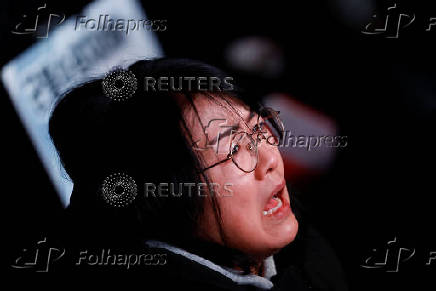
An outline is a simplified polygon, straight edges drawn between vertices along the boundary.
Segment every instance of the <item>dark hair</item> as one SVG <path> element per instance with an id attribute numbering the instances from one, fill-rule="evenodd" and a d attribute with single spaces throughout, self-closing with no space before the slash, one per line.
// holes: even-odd
<path id="1" fill-rule="evenodd" d="M 145 182 L 157 184 L 162 182 L 171 183 L 189 182 L 194 183 L 209 182 L 208 176 L 200 171 L 205 166 L 192 147 L 193 142 L 183 113 L 186 108 L 192 108 L 199 121 L 198 114 L 193 101 L 200 93 L 215 103 L 228 108 L 237 114 L 232 102 L 238 100 L 236 87 L 230 92 L 214 88 L 205 94 L 193 88 L 189 91 L 184 83 L 181 91 L 144 91 L 144 77 L 213 77 L 222 80 L 228 76 L 215 67 L 193 60 L 164 58 L 153 60 L 141 60 L 126 68 L 136 76 L 137 84 L 136 92 L 129 98 L 121 102 L 113 100 L 102 91 L 102 79 L 92 80 L 70 91 L 57 103 L 49 121 L 49 132 L 63 164 L 68 174 L 75 183 L 68 210 L 82 233 L 86 227 L 93 236 L 109 237 L 115 240 L 128 240 L 132 238 L 146 238 L 162 240 L 179 245 L 186 245 L 196 240 L 195 233 L 198 220 L 202 212 L 204 197 L 198 195 L 174 197 L 147 197 L 143 195 Z M 124 173 L 136 180 L 138 196 L 129 206 L 119 208 L 108 205 L 102 198 L 102 184 L 105 178 L 114 173 Z M 220 213 L 215 196 L 211 195 L 216 217 L 220 220 Z"/>

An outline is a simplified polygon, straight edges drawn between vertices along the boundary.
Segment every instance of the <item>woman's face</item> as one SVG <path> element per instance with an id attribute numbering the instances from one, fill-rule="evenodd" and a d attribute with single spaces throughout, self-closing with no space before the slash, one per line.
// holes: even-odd
<path id="1" fill-rule="evenodd" d="M 218 203 L 221 211 L 222 225 L 229 247 L 235 248 L 256 257 L 263 258 L 270 255 L 294 240 L 298 230 L 298 223 L 290 207 L 289 194 L 285 182 L 283 161 L 277 147 L 269 144 L 263 139 L 258 146 L 258 160 L 256 169 L 249 173 L 243 172 L 233 163 L 231 159 L 207 170 L 206 173 L 213 183 Z M 230 128 L 238 127 L 237 131 L 244 131 L 251 133 L 253 128 L 257 123 L 257 114 L 251 113 L 248 108 L 238 102 L 234 106 L 242 119 L 226 106 L 220 106 L 201 96 L 194 100 L 201 121 L 207 132 L 203 131 L 198 119 L 192 111 L 187 113 L 187 121 L 192 131 L 193 139 L 197 145 L 197 153 L 202 156 L 207 167 L 226 158 L 231 143 L 232 135 L 228 133 Z M 205 238 L 223 244 L 209 195 L 205 203 L 205 212 L 199 224 L 199 234 Z M 213 141 L 208 147 L 206 144 L 206 135 L 209 141 Z"/>

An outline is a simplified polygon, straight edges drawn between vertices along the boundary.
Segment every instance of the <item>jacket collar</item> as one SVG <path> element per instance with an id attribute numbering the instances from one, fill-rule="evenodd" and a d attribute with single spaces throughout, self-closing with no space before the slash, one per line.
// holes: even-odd
<path id="1" fill-rule="evenodd" d="M 270 279 L 277 273 L 273 256 L 266 258 L 264 262 L 264 277 L 252 274 L 244 275 L 240 272 L 236 270 L 218 265 L 209 260 L 195 254 L 189 252 L 185 250 L 161 241 L 153 240 L 146 240 L 146 245 L 152 248 L 160 248 L 165 249 L 175 254 L 180 255 L 192 261 L 194 261 L 208 268 L 225 276 L 230 279 L 234 282 L 241 285 L 252 285 L 262 289 L 270 289 L 274 286 Z"/>

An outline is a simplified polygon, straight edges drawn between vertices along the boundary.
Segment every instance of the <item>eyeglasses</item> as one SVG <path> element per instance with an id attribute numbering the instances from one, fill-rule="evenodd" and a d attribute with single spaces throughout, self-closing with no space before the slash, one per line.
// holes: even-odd
<path id="1" fill-rule="evenodd" d="M 260 107 L 257 122 L 251 133 L 249 133 L 244 131 L 232 132 L 231 137 L 231 141 L 229 144 L 229 152 L 226 158 L 210 166 L 203 169 L 202 172 L 214 167 L 231 159 L 236 166 L 245 173 L 250 173 L 256 169 L 258 161 L 258 146 L 264 138 L 269 145 L 278 145 L 284 134 L 284 127 L 283 123 L 279 117 L 279 111 L 276 111 L 268 107 Z"/>

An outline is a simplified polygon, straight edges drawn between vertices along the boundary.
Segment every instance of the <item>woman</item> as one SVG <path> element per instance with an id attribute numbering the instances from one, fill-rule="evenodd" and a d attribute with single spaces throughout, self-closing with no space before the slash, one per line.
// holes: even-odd
<path id="1" fill-rule="evenodd" d="M 216 68 L 196 61 L 180 59 L 140 60 L 125 70 L 115 71 L 103 78 L 91 81 L 69 92 L 56 106 L 51 117 L 49 127 L 51 136 L 66 170 L 75 185 L 68 210 L 78 245 L 108 246 L 126 249 L 146 250 L 154 254 L 163 254 L 166 262 L 140 269 L 148 281 L 168 287 L 170 283 L 200 290 L 293 289 L 344 290 L 341 270 L 331 250 L 319 235 L 309 226 L 301 226 L 294 213 L 297 209 L 286 185 L 282 158 L 276 146 L 284 129 L 277 112 L 272 109 L 252 105 L 234 85 L 231 78 Z"/>

